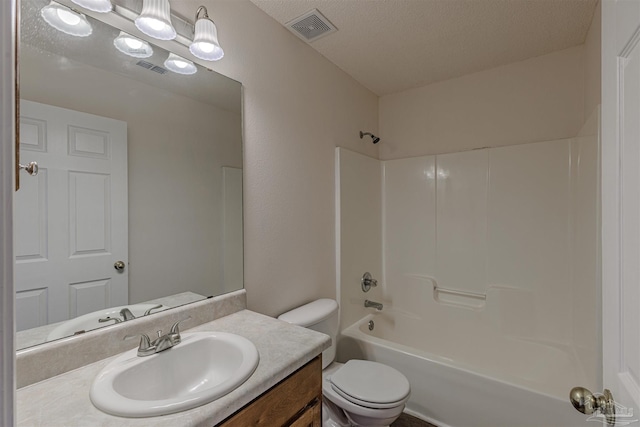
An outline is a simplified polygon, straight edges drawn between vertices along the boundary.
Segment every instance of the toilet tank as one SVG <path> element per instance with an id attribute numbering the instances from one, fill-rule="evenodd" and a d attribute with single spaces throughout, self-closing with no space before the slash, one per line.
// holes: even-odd
<path id="1" fill-rule="evenodd" d="M 331 346 L 322 353 L 322 365 L 323 369 L 335 360 L 336 348 L 336 339 L 338 331 L 338 305 L 336 301 L 332 299 L 319 299 L 279 315 L 278 319 L 299 326 L 304 327 L 329 335 L 331 339 Z"/>

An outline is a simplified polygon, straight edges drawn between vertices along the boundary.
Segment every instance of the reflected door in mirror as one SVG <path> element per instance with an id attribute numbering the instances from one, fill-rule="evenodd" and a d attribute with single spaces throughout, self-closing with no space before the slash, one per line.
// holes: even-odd
<path id="1" fill-rule="evenodd" d="M 128 304 L 128 272 L 114 269 L 114 262 L 128 259 L 127 180 L 127 123 L 120 121 L 48 105 L 22 100 L 21 105 L 21 150 L 40 165 L 38 177 L 25 177 L 20 190 L 15 194 L 16 310 L 18 331 L 64 320 L 107 307 Z"/>

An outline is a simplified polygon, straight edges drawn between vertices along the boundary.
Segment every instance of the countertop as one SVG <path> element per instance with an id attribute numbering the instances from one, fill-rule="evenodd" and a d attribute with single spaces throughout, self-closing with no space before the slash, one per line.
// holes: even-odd
<path id="1" fill-rule="evenodd" d="M 127 418 L 108 415 L 95 408 L 90 400 L 89 393 L 93 380 L 104 367 L 117 356 L 110 357 L 55 377 L 22 388 L 17 391 L 17 425 L 33 427 L 80 426 L 95 427 L 150 426 L 213 426 L 221 422 L 272 387 L 329 347 L 331 339 L 326 335 L 302 328 L 247 310 L 243 310 L 190 329 L 185 332 L 208 331 L 231 332 L 251 340 L 257 347 L 260 357 L 257 369 L 243 385 L 225 396 L 205 405 L 190 410 L 164 416 L 143 418 Z"/>

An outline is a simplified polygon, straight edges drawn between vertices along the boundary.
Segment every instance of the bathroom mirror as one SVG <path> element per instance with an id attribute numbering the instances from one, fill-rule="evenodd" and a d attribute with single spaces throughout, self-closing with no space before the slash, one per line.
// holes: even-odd
<path id="1" fill-rule="evenodd" d="M 239 289 L 243 287 L 242 202 L 242 128 L 240 83 L 197 65 L 195 74 L 180 74 L 169 70 L 165 62 L 170 52 L 152 44 L 152 55 L 141 59 L 123 54 L 114 43 L 121 30 L 87 16 L 92 34 L 78 37 L 59 31 L 44 21 L 41 10 L 51 3 L 47 0 L 21 0 L 19 64 L 20 84 L 20 163 L 39 162 L 39 172 L 35 177 L 21 171 L 21 189 L 15 193 L 15 221 L 17 349 L 95 328 L 86 324 L 87 315 L 96 328 L 124 320 L 121 309 L 128 306 L 134 317 Z M 145 55 L 140 44 L 128 43 L 139 56 Z"/>

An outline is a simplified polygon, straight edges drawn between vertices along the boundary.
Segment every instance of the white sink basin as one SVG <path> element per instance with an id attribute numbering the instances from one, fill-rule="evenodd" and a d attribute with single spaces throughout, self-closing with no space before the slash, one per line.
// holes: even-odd
<path id="1" fill-rule="evenodd" d="M 114 324 L 113 322 L 101 323 L 98 320 L 102 318 L 110 317 L 115 318 L 121 318 L 120 313 L 121 309 L 128 308 L 134 316 L 138 317 L 142 316 L 148 310 L 159 304 L 132 304 L 123 306 L 107 308 L 90 313 L 74 318 L 62 323 L 52 330 L 47 337 L 47 341 L 58 339 L 73 335 L 80 331 L 88 331 Z M 163 306 L 152 311 L 153 314 L 167 309 L 171 307 Z"/>
<path id="2" fill-rule="evenodd" d="M 251 376 L 258 364 L 259 358 L 258 352 L 254 344 L 246 338 L 234 334 L 219 332 L 182 333 L 182 342 L 172 348 L 150 356 L 137 357 L 137 348 L 122 354 L 103 369 L 93 382 L 90 394 L 91 400 L 97 408 L 109 414 L 127 417 L 144 417 L 164 415 L 186 410 L 208 403 L 229 393 L 239 386 Z"/>

